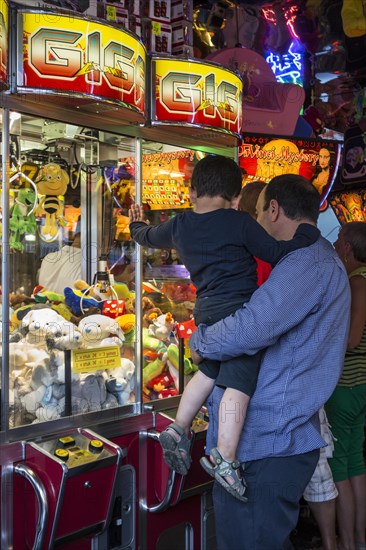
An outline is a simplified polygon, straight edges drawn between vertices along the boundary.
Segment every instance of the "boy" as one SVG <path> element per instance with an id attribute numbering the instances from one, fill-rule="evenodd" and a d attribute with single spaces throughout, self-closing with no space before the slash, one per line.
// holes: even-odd
<path id="1" fill-rule="evenodd" d="M 301 224 L 292 241 L 275 241 L 248 213 L 236 211 L 240 197 L 242 184 L 241 169 L 233 160 L 222 156 L 209 155 L 199 161 L 193 171 L 190 194 L 195 210 L 181 214 L 158 226 L 149 226 L 143 220 L 142 208 L 134 205 L 129 211 L 131 236 L 138 244 L 155 248 L 175 248 L 181 260 L 189 271 L 197 293 L 194 315 L 196 324 L 204 323 L 210 325 L 241 308 L 257 288 L 255 256 L 274 264 L 289 252 L 301 247 L 313 244 L 320 237 L 317 228 L 309 224 Z M 192 421 L 215 384 L 226 388 L 221 403 L 222 414 L 218 429 L 218 447 L 211 451 L 211 461 L 204 456 L 200 461 L 205 470 L 236 498 L 245 502 L 245 480 L 240 474 L 240 464 L 236 459 L 236 451 L 249 400 L 255 389 L 260 362 L 261 352 L 253 356 L 244 355 L 224 362 L 205 360 L 199 366 L 199 372 L 191 379 L 182 396 L 175 421 L 159 436 L 166 464 L 184 476 L 191 464 L 189 434 Z"/>

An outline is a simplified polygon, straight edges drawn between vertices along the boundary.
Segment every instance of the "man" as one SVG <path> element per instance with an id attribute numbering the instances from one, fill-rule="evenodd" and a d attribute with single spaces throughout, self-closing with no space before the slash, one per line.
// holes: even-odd
<path id="1" fill-rule="evenodd" d="M 216 482 L 214 489 L 217 541 L 219 550 L 278 550 L 291 548 L 289 535 L 297 523 L 300 499 L 319 459 L 319 449 L 326 444 L 320 435 L 318 411 L 331 394 L 341 374 L 349 325 L 350 295 L 347 276 L 336 252 L 328 241 L 320 237 L 315 244 L 287 255 L 274 268 L 268 280 L 253 295 L 249 302 L 229 317 L 211 326 L 200 326 L 190 339 L 193 361 L 199 361 L 200 357 L 224 360 L 244 353 L 251 354 L 265 348 L 256 390 L 250 403 L 237 455 L 239 460 L 244 463 L 246 480 L 248 484 L 248 503 L 242 503 L 225 494 Z M 297 175 L 287 174 L 274 178 L 260 194 L 257 204 L 257 220 L 276 239 L 290 240 L 301 222 L 316 224 L 319 210 L 319 193 L 306 179 Z M 208 401 L 210 421 L 207 439 L 207 454 L 216 444 L 218 415 L 238 414 L 235 406 L 230 410 L 220 410 L 221 388 L 215 387 Z"/>

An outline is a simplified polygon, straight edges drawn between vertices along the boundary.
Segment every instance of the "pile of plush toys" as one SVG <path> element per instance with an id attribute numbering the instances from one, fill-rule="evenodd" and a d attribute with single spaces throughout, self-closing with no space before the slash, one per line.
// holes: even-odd
<path id="1" fill-rule="evenodd" d="M 35 287 L 32 296 L 14 294 L 9 297 L 11 307 L 9 357 L 11 378 L 10 383 L 10 412 L 11 424 L 15 426 L 46 421 L 62 417 L 65 413 L 65 351 L 115 346 L 120 350 L 120 365 L 112 369 L 105 368 L 91 372 L 72 372 L 71 407 L 73 414 L 91 412 L 128 404 L 135 400 L 135 375 L 134 350 L 136 337 L 135 330 L 135 296 L 124 283 L 115 283 L 112 296 L 100 296 L 97 286 L 90 287 L 83 281 L 75 281 L 73 287 L 65 288 L 63 295 L 48 291 L 40 286 Z M 193 305 L 188 299 L 178 305 L 155 289 L 143 298 L 143 361 L 142 368 L 143 396 L 146 401 L 176 395 L 183 390 L 178 387 L 178 346 L 177 327 L 190 319 Z M 184 363 L 184 375 L 189 376 L 195 372 L 196 366 L 186 357 Z M 192 299 L 191 289 L 185 297 Z M 178 316 L 178 321 L 174 318 L 174 308 Z"/>

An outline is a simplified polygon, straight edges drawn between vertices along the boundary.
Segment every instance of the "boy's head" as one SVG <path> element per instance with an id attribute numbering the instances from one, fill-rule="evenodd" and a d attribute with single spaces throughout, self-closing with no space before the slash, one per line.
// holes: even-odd
<path id="1" fill-rule="evenodd" d="M 226 157 L 218 155 L 208 155 L 199 161 L 195 167 L 192 175 L 191 184 L 191 188 L 196 193 L 197 199 L 204 196 L 215 197 L 219 196 L 226 200 L 230 201 L 239 196 L 242 186 L 242 173 L 241 169 L 235 161 Z"/>

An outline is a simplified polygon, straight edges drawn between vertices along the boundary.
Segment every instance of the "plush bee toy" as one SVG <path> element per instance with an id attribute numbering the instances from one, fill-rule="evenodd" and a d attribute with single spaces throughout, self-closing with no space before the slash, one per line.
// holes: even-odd
<path id="1" fill-rule="evenodd" d="M 59 165 L 55 163 L 49 163 L 41 168 L 36 181 L 38 192 L 41 197 L 36 211 L 36 215 L 41 216 L 45 214 L 45 224 L 40 231 L 43 236 L 56 237 L 58 230 L 58 224 L 65 226 L 66 222 L 63 216 L 63 205 L 59 198 L 66 193 L 67 188 L 69 181 L 69 177 L 66 171 Z"/>

